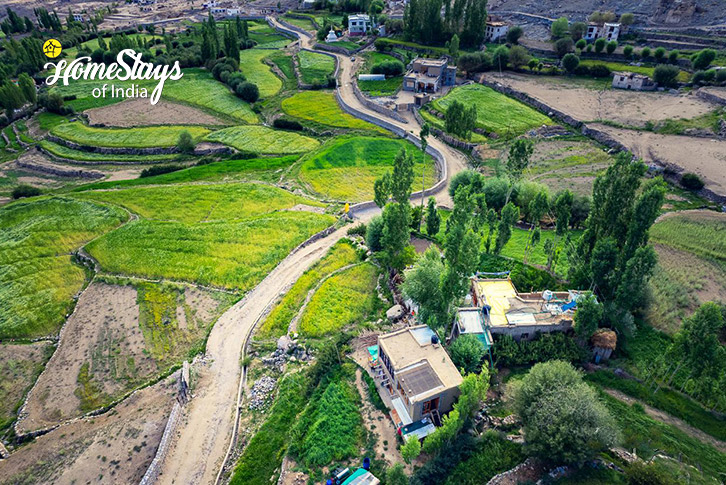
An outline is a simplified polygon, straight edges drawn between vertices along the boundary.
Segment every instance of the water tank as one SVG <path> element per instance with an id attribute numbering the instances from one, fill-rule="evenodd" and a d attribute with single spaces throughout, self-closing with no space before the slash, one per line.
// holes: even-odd
<path id="1" fill-rule="evenodd" d="M 437 335 L 433 334 L 431 337 L 431 343 L 435 345 L 439 343 L 439 339 Z"/>
<path id="2" fill-rule="evenodd" d="M 550 290 L 544 290 L 542 294 L 542 296 L 545 301 L 549 301 L 553 299 L 554 295 L 552 291 Z"/>
<path id="3" fill-rule="evenodd" d="M 366 469 L 364 470 L 369 471 L 370 467 L 370 459 L 367 457 L 365 457 L 363 461 L 363 469 Z"/>

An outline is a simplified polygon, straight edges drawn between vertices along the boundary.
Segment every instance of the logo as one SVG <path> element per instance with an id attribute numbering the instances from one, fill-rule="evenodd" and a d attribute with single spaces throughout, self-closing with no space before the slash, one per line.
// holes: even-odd
<path id="1" fill-rule="evenodd" d="M 126 49 L 119 52 L 115 63 L 106 64 L 91 62 L 91 57 L 80 57 L 70 62 L 64 59 L 55 63 L 49 62 L 44 65 L 45 69 L 54 69 L 53 73 L 46 78 L 46 85 L 51 86 L 62 80 L 63 86 L 68 86 L 70 81 L 87 80 L 100 80 L 117 81 L 123 85 L 105 84 L 101 87 L 94 87 L 91 94 L 95 98 L 105 98 L 109 96 L 113 98 L 150 98 L 150 102 L 153 106 L 158 102 L 165 83 L 168 79 L 174 81 L 181 79 L 183 74 L 178 60 L 173 66 L 156 64 L 142 61 L 142 54 L 130 49 Z M 158 82 L 149 97 L 148 88 L 143 85 L 128 83 L 128 81 L 141 81 L 145 84 L 154 81 Z M 57 50 L 56 56 L 60 54 L 60 44 Z"/>
<path id="2" fill-rule="evenodd" d="M 50 58 L 54 58 L 58 57 L 61 53 L 62 47 L 59 41 L 55 39 L 48 39 L 43 45 L 43 52 L 46 56 Z"/>

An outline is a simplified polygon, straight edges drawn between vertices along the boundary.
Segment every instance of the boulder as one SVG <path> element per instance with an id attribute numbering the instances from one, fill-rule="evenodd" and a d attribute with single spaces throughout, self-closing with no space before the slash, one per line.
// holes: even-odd
<path id="1" fill-rule="evenodd" d="M 393 322 L 397 321 L 402 317 L 404 313 L 404 308 L 400 305 L 396 304 L 387 310 L 386 315 L 389 320 Z"/>

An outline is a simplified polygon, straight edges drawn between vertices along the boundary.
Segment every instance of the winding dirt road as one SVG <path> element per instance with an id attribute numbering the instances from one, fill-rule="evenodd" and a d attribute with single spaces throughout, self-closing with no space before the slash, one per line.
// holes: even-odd
<path id="1" fill-rule="evenodd" d="M 222 315 L 212 329 L 207 344 L 204 362 L 197 374 L 193 400 L 184 408 L 184 416 L 164 462 L 158 484 L 210 484 L 215 483 L 233 436 L 243 353 L 247 338 L 267 307 L 345 234 L 348 229 L 344 227 L 310 245 L 290 254 L 256 287 L 243 299 Z M 379 118 L 379 114 L 368 109 L 356 98 L 350 81 L 355 67 L 347 56 L 336 55 L 340 68 L 341 85 L 338 89 L 344 103 L 365 114 Z M 462 155 L 432 136 L 428 142 L 444 156 L 447 178 L 466 167 L 466 160 Z M 413 120 L 407 124 L 386 117 L 386 121 L 406 131 L 417 135 L 421 127 Z M 377 207 L 366 207 L 355 212 L 355 218 L 365 222 L 380 212 Z M 446 184 L 434 195 L 440 204 L 451 206 Z M 420 202 L 420 195 L 413 194 L 412 200 Z M 310 39 L 302 38 L 303 45 L 310 45 Z M 280 25 L 272 18 L 271 23 Z"/>

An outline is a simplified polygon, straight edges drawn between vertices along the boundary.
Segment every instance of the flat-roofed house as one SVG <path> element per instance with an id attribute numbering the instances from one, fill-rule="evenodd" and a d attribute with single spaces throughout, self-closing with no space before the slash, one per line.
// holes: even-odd
<path id="1" fill-rule="evenodd" d="M 495 42 L 502 38 L 506 37 L 508 30 L 508 26 L 505 22 L 488 20 L 486 23 L 485 36 L 485 40 L 488 42 Z"/>
<path id="2" fill-rule="evenodd" d="M 453 86 L 456 81 L 456 66 L 449 66 L 447 58 L 433 59 L 418 58 L 411 62 L 408 73 L 404 76 L 403 85 L 403 90 L 408 91 L 434 93 L 439 91 L 444 86 Z"/>
<path id="3" fill-rule="evenodd" d="M 583 292 L 576 290 L 569 290 L 565 292 L 554 292 L 547 290 L 541 292 L 519 293 L 509 278 L 503 279 L 499 278 L 489 279 L 472 278 L 472 304 L 480 309 L 485 326 L 492 335 L 509 335 L 518 341 L 522 339 L 530 340 L 540 333 L 562 332 L 572 328 L 573 319 L 578 299 Z"/>
<path id="4" fill-rule="evenodd" d="M 449 412 L 460 393 L 459 386 L 463 380 L 461 375 L 440 343 L 435 333 L 426 325 L 421 325 L 378 336 L 378 356 L 382 369 L 381 385 L 389 391 L 392 404 L 391 416 L 404 435 L 413 435 L 421 438 L 435 429 L 432 423 L 439 421 L 440 413 Z"/>
<path id="5" fill-rule="evenodd" d="M 356 14 L 349 16 L 348 22 L 348 29 L 350 35 L 365 35 L 372 27 L 371 19 L 369 15 L 365 14 Z"/>
<path id="6" fill-rule="evenodd" d="M 645 75 L 629 72 L 615 72 L 613 75 L 612 87 L 622 89 L 644 91 L 652 91 L 657 88 L 657 84 Z"/>

